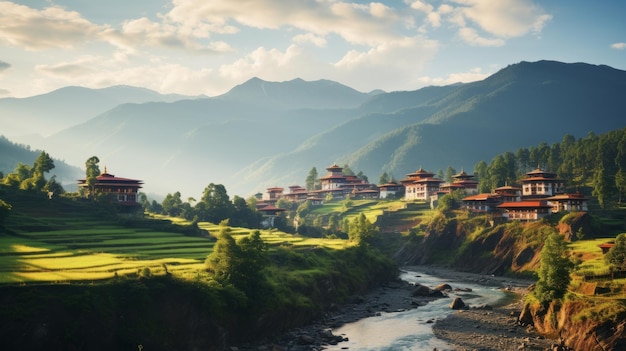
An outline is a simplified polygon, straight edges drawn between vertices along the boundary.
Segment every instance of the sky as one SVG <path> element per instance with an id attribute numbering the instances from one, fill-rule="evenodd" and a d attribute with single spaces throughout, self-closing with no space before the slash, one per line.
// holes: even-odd
<path id="1" fill-rule="evenodd" d="M 507 66 L 523 61 L 550 60 L 608 65 L 626 71 L 626 0 L 392 0 L 388 1 L 338 0 L 111 0 L 103 1 L 67 0 L 32 0 L 27 1 L 0 1 L 0 97 L 25 97 L 46 93 L 65 86 L 100 88 L 116 85 L 144 87 L 162 93 L 217 96 L 254 77 L 277 82 L 301 78 L 308 81 L 323 79 L 333 80 L 363 92 L 381 89 L 386 91 L 415 90 L 423 87 L 481 80 Z"/>

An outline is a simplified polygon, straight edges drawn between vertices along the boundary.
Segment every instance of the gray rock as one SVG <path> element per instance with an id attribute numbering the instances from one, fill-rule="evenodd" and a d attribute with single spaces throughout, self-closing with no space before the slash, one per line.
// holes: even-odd
<path id="1" fill-rule="evenodd" d="M 454 299 L 450 305 L 450 308 L 456 310 L 462 309 L 466 307 L 465 303 L 464 302 L 461 298 L 457 297 L 458 298 L 454 298 Z"/>

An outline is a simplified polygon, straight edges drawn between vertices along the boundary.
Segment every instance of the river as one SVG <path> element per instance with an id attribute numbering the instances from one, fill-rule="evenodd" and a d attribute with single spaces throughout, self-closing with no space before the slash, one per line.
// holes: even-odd
<path id="1" fill-rule="evenodd" d="M 449 306 L 453 298 L 460 296 L 467 305 L 476 306 L 488 304 L 493 305 L 497 303 L 505 297 L 505 293 L 498 288 L 463 282 L 455 282 L 416 271 L 404 271 L 401 275 L 402 279 L 411 283 L 418 283 L 433 288 L 446 282 L 454 288 L 464 289 L 469 288 L 472 292 L 459 292 L 453 291 L 448 294 L 450 298 L 441 298 L 414 309 L 398 312 L 383 313 L 378 316 L 362 319 L 353 323 L 346 324 L 333 330 L 333 334 L 343 336 L 350 339 L 333 346 L 328 346 L 325 350 L 345 350 L 390 351 L 441 350 L 453 349 L 450 345 L 434 336 L 432 329 L 432 322 L 441 319 L 454 312 Z"/>

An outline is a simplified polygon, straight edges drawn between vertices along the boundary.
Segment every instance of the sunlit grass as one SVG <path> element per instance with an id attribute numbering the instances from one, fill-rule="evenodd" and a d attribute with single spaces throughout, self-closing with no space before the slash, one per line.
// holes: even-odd
<path id="1" fill-rule="evenodd" d="M 609 268 L 605 261 L 599 245 L 600 245 L 612 239 L 600 238 L 599 239 L 583 240 L 576 241 L 569 244 L 569 248 L 572 255 L 582 261 L 577 268 L 578 271 L 598 272 L 599 275 L 602 272 L 608 271 Z"/>

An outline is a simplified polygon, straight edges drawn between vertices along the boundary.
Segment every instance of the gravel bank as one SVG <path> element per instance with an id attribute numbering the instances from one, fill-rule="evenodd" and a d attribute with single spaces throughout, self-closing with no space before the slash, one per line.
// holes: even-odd
<path id="1" fill-rule="evenodd" d="M 496 286 L 511 292 L 511 299 L 500 306 L 491 306 L 461 310 L 445 318 L 434 321 L 433 332 L 439 338 L 454 346 L 453 350 L 507 351 L 512 350 L 552 350 L 556 341 L 542 337 L 531 327 L 523 327 L 516 324 L 522 305 L 520 298 L 527 292 L 527 287 L 534 282 L 504 277 L 495 277 L 455 271 L 443 267 L 427 266 L 412 266 L 405 269 L 443 278 L 451 285 L 461 282 L 469 282 L 489 286 Z M 386 312 L 400 311 L 417 308 L 438 297 L 419 297 L 413 295 L 414 285 L 400 281 L 386 284 L 373 290 L 366 295 L 355 297 L 351 303 L 337 307 L 309 325 L 291 330 L 276 338 L 260 342 L 254 345 L 241 345 L 230 349 L 234 351 L 322 351 L 329 345 L 336 345 L 344 340 L 344 336 L 334 335 L 331 330 L 345 324 Z"/>

